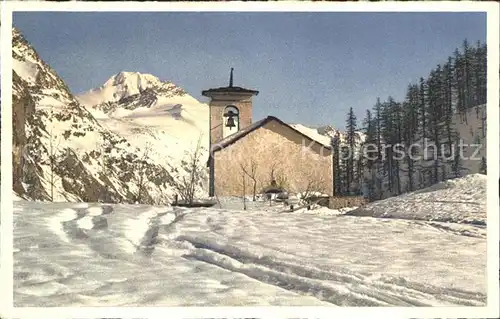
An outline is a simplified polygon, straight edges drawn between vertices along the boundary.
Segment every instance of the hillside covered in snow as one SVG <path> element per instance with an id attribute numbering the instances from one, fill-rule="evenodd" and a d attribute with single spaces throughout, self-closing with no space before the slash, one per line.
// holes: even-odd
<path id="1" fill-rule="evenodd" d="M 13 29 L 13 122 L 14 190 L 19 196 L 34 200 L 133 203 L 168 203 L 190 169 L 186 165 L 200 142 L 200 158 L 206 159 L 208 107 L 195 99 L 171 82 L 164 82 L 151 75 L 128 72 L 122 72 L 112 77 L 101 87 L 76 97 L 52 68 L 46 63 L 18 30 Z M 204 195 L 207 173 L 201 169 L 197 174 L 196 190 Z"/>
<path id="2" fill-rule="evenodd" d="M 19 306 L 306 306 L 483 306 L 486 302 L 486 228 L 480 225 L 457 223 L 456 211 L 480 221 L 487 214 L 482 204 L 473 212 L 464 210 L 465 196 L 442 203 L 441 197 L 476 190 L 470 204 L 486 197 L 486 182 L 481 176 L 458 179 L 449 184 L 423 190 L 416 195 L 394 197 L 381 202 L 378 207 L 365 207 L 376 215 L 381 206 L 393 209 L 390 213 L 393 218 L 357 217 L 324 208 L 283 213 L 264 202 L 242 211 L 240 200 L 222 199 L 223 207 L 192 209 L 174 207 L 119 204 L 115 205 L 80 203 L 39 203 L 17 199 L 14 208 L 14 305 Z M 434 216 L 433 221 L 411 219 L 419 216 Z M 448 223 L 439 222 L 448 214 Z M 402 213 L 398 215 L 396 207 L 401 207 Z"/>
<path id="3" fill-rule="evenodd" d="M 355 216 L 368 216 L 384 218 L 390 218 L 425 221 L 427 225 L 451 231 L 459 232 L 465 235 L 486 237 L 487 211 L 486 206 L 487 184 L 487 176 L 480 174 L 471 174 L 464 177 L 444 181 L 427 188 L 367 204 L 363 207 L 349 211 L 346 215 Z M 475 225 L 478 227 L 468 227 L 463 225 Z"/>

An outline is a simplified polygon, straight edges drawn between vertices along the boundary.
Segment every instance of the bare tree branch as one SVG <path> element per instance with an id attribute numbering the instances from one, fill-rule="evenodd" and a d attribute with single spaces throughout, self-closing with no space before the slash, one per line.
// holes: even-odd
<path id="1" fill-rule="evenodd" d="M 243 170 L 242 173 L 242 181 L 243 199 L 243 209 L 245 210 L 247 209 L 246 204 L 246 182 L 245 178 L 246 174 Z M 244 167 L 240 164 L 242 168 Z"/>
<path id="2" fill-rule="evenodd" d="M 60 135 L 56 142 L 55 140 L 53 128 L 52 124 L 48 133 L 49 143 L 49 151 L 48 149 L 49 155 L 49 165 L 50 173 L 49 177 L 50 197 L 50 201 L 54 202 L 54 190 L 56 181 L 59 180 L 59 176 L 57 175 L 55 171 L 57 163 L 57 153 L 58 153 L 61 140 L 61 136 Z M 54 115 L 53 106 L 51 106 L 50 115 L 49 121 L 52 123 Z"/>
<path id="3" fill-rule="evenodd" d="M 188 176 L 183 176 L 181 181 L 174 183 L 174 187 L 183 200 L 190 205 L 193 204 L 196 188 L 196 186 L 199 182 L 201 178 L 202 167 L 201 163 L 202 149 L 202 134 L 200 134 L 195 148 L 189 156 L 189 160 L 187 163 L 185 168 L 188 173 Z"/>
<path id="4" fill-rule="evenodd" d="M 247 167 L 241 163 L 240 164 L 241 170 L 242 168 L 243 173 L 251 179 L 253 183 L 253 201 L 256 201 L 257 183 L 256 175 L 257 173 L 257 163 L 253 158 L 251 159 L 250 160 L 249 169 L 245 168 Z"/>
<path id="5" fill-rule="evenodd" d="M 321 194 L 325 193 L 326 184 L 324 180 L 322 179 L 316 179 L 310 178 L 307 182 L 307 183 L 304 189 L 298 189 L 297 192 L 299 200 L 303 203 L 308 204 L 314 199 L 312 198 L 318 197 L 318 193 Z"/>
<path id="6" fill-rule="evenodd" d="M 137 169 L 136 173 L 138 174 L 138 178 L 137 185 L 138 190 L 134 201 L 137 203 L 141 203 L 143 199 L 144 194 L 146 187 L 149 182 L 147 175 L 147 171 L 148 165 L 147 160 L 149 156 L 152 149 L 151 144 L 147 143 L 145 147 L 142 156 L 138 161 Z"/>

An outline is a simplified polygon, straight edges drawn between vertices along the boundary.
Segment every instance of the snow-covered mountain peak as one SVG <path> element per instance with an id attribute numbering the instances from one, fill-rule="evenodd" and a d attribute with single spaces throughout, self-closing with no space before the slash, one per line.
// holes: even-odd
<path id="1" fill-rule="evenodd" d="M 123 71 L 112 76 L 101 86 L 79 95 L 78 98 L 81 103 L 89 107 L 97 107 L 106 103 L 128 103 L 132 101 L 144 100 L 142 104 L 149 107 L 160 97 L 180 97 L 186 95 L 186 91 L 169 81 L 163 81 L 153 75 L 145 73 Z"/>
<path id="2" fill-rule="evenodd" d="M 118 89 L 122 89 L 122 93 L 123 95 L 119 98 L 133 95 L 139 93 L 148 88 L 158 86 L 162 86 L 162 83 L 160 79 L 150 74 L 144 74 L 137 72 L 129 72 L 123 71 L 109 78 L 103 86 L 103 88 L 110 87 L 115 87 Z"/>

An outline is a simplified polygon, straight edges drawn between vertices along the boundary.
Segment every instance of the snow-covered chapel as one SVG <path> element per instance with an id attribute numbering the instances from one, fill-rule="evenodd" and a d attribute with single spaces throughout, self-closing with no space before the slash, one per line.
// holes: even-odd
<path id="1" fill-rule="evenodd" d="M 209 107 L 209 128 L 210 153 L 208 164 L 210 172 L 209 191 L 209 196 L 240 196 L 244 193 L 251 196 L 255 187 L 257 194 L 264 188 L 275 183 L 290 192 L 302 192 L 313 187 L 325 194 L 332 195 L 333 191 L 333 170 L 332 151 L 330 145 L 305 134 L 274 116 L 268 116 L 255 122 L 252 121 L 252 98 L 258 95 L 259 91 L 244 88 L 233 85 L 233 69 L 231 69 L 230 77 L 228 86 L 203 90 L 202 95 L 210 98 Z"/>

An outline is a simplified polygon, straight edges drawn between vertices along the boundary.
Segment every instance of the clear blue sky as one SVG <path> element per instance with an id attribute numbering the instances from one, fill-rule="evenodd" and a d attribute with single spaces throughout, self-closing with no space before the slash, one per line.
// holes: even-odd
<path id="1" fill-rule="evenodd" d="M 349 107 L 353 107 L 361 123 L 365 110 L 372 107 L 377 97 L 384 99 L 390 95 L 399 100 L 403 98 L 408 84 L 427 74 L 439 63 L 443 63 L 466 38 L 471 42 L 486 42 L 486 13 L 254 13 L 115 13 L 28 12 L 14 14 L 14 24 L 34 46 L 43 59 L 51 65 L 76 94 L 101 85 L 113 75 L 121 71 L 134 71 L 153 74 L 163 80 L 170 80 L 187 90 L 192 96 L 206 102 L 200 91 L 208 88 L 228 85 L 229 67 L 235 67 L 235 85 L 259 90 L 260 94 L 254 99 L 254 121 L 269 115 L 274 115 L 288 122 L 316 125 L 331 124 L 343 129 Z"/>

